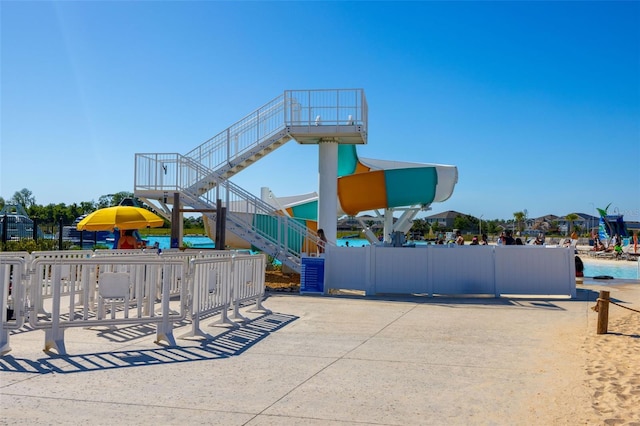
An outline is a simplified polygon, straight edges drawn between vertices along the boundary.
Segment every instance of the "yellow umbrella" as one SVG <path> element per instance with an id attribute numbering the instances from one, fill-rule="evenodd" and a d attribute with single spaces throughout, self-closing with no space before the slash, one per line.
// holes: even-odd
<path id="1" fill-rule="evenodd" d="M 142 208 L 118 205 L 113 207 L 105 208 L 95 211 L 88 215 L 77 224 L 77 229 L 81 231 L 84 230 L 92 231 L 111 230 L 116 227 L 121 230 L 134 229 L 140 229 L 148 227 L 159 227 L 164 224 L 164 220 L 150 211 Z"/>

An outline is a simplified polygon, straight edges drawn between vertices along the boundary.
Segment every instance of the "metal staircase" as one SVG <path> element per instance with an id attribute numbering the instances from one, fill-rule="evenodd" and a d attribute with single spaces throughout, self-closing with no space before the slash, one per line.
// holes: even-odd
<path id="1" fill-rule="evenodd" d="M 290 90 L 272 100 L 215 136 L 184 155 L 176 153 L 136 153 L 134 194 L 157 209 L 165 218 L 170 219 L 174 192 L 180 193 L 181 202 L 195 211 L 201 211 L 214 221 L 216 200 L 220 199 L 227 208 L 227 229 L 298 272 L 302 254 L 314 250 L 318 237 L 301 222 L 284 216 L 272 206 L 238 187 L 228 180 L 233 176 L 290 140 L 303 144 L 316 144 L 327 138 L 335 142 L 349 144 L 365 144 L 367 139 L 367 104 L 363 89 L 333 89 L 329 90 Z"/>

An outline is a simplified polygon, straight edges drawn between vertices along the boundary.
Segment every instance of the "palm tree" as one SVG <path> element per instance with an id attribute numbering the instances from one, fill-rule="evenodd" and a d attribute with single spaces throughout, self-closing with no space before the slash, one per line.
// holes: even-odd
<path id="1" fill-rule="evenodd" d="M 569 236 L 572 232 L 572 229 L 574 225 L 574 221 L 575 221 L 580 218 L 579 217 L 576 213 L 573 213 L 566 215 L 565 218 L 569 223 L 569 230 L 568 234 Z"/>
<path id="2" fill-rule="evenodd" d="M 516 222 L 518 231 L 521 231 L 520 225 L 523 221 L 525 217 L 525 213 L 521 211 L 513 213 L 515 223 Z"/>

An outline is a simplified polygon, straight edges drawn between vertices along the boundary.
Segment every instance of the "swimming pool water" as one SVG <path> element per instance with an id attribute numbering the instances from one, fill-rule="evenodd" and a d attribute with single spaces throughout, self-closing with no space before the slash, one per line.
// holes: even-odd
<path id="1" fill-rule="evenodd" d="M 214 242 L 210 238 L 203 236 L 184 236 L 182 241 L 188 244 L 195 248 L 214 248 L 215 246 Z M 160 249 L 170 249 L 170 236 L 142 236 L 143 239 L 146 240 L 148 245 L 152 245 L 158 243 Z"/>
<path id="2" fill-rule="evenodd" d="M 620 261 L 614 265 L 610 264 L 591 263 L 587 260 L 583 259 L 584 267 L 584 277 L 592 277 L 605 275 L 623 279 L 640 279 L 640 266 L 638 262 Z"/>

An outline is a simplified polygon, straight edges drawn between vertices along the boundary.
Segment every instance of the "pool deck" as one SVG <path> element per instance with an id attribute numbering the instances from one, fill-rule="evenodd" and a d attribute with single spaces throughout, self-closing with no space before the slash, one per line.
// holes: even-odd
<path id="1" fill-rule="evenodd" d="M 68 356 L 43 353 L 44 332 L 24 329 L 11 335 L 12 352 L 0 358 L 0 424 L 137 424 L 300 425 L 512 424 L 513 419 L 526 419 L 526 424 L 551 424 L 559 419 L 553 416 L 553 404 L 563 404 L 564 383 L 556 381 L 559 370 L 579 368 L 576 358 L 566 353 L 578 343 L 578 337 L 592 331 L 597 313 L 590 310 L 600 289 L 616 285 L 614 297 L 637 305 L 640 287 L 628 289 L 630 284 L 640 284 L 637 280 L 616 280 L 605 287 L 587 278 L 574 299 L 537 298 L 533 299 L 490 298 L 365 297 L 271 294 L 263 304 L 273 313 L 242 312 L 251 320 L 239 329 L 202 326 L 212 337 L 203 341 L 179 340 L 177 348 L 154 345 L 155 328 L 147 326 L 123 327 L 116 330 L 69 329 L 65 334 Z M 585 416 L 583 405 L 559 407 L 568 416 Z M 562 346 L 548 336 L 565 332 Z M 184 334 L 189 324 L 181 324 L 174 335 Z"/>

